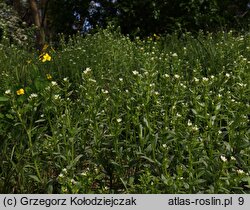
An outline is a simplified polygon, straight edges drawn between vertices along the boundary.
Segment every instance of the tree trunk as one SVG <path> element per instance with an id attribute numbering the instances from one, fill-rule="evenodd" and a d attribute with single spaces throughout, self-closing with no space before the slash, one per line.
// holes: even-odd
<path id="1" fill-rule="evenodd" d="M 39 29 L 41 26 L 41 19 L 39 11 L 36 0 L 29 0 L 30 4 L 31 11 L 33 18 L 34 23 Z"/>
<path id="2" fill-rule="evenodd" d="M 42 47 L 45 43 L 45 34 L 44 29 L 42 25 L 42 18 L 37 4 L 36 0 L 29 0 L 31 11 L 33 19 L 33 21 L 35 25 L 37 28 L 37 38 L 36 36 L 37 42 L 37 46 L 40 50 Z"/>

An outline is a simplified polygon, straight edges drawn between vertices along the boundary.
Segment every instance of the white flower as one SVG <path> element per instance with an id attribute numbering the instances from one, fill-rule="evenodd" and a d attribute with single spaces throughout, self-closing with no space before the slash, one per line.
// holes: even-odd
<path id="1" fill-rule="evenodd" d="M 157 91 L 154 92 L 155 95 L 159 95 L 159 92 Z"/>
<path id="2" fill-rule="evenodd" d="M 61 172 L 59 175 L 60 178 L 63 178 L 64 176 Z"/>
<path id="3" fill-rule="evenodd" d="M 83 172 L 82 171 L 81 176 L 87 176 L 87 172 Z"/>
<path id="4" fill-rule="evenodd" d="M 123 120 L 120 118 L 118 118 L 117 121 L 119 123 Z"/>
<path id="5" fill-rule="evenodd" d="M 138 75 L 139 73 L 139 72 L 135 70 L 131 72 L 135 75 Z"/>
<path id="6" fill-rule="evenodd" d="M 231 76 L 229 75 L 231 74 L 227 73 L 224 75 L 228 78 Z"/>
<path id="7" fill-rule="evenodd" d="M 244 174 L 244 171 L 242 169 L 238 169 L 237 172 L 239 174 Z"/>
<path id="8" fill-rule="evenodd" d="M 168 78 L 169 78 L 169 75 L 168 74 L 164 74 L 165 77 Z"/>
<path id="9" fill-rule="evenodd" d="M 123 79 L 124 78 L 119 78 L 119 82 L 120 80 L 122 83 Z"/>
<path id="10" fill-rule="evenodd" d="M 57 100 L 61 98 L 60 95 L 56 94 L 55 96 L 54 94 L 54 99 Z"/>
<path id="11" fill-rule="evenodd" d="M 108 90 L 101 89 L 102 92 L 106 94 L 108 93 Z"/>
<path id="12" fill-rule="evenodd" d="M 209 80 L 207 77 L 203 77 L 202 79 L 205 83 L 206 82 Z"/>
<path id="13" fill-rule="evenodd" d="M 67 169 L 65 168 L 61 171 L 63 171 L 63 173 L 67 173 Z"/>
<path id="14" fill-rule="evenodd" d="M 179 79 L 181 77 L 177 74 L 176 74 L 173 76 L 177 79 Z"/>
<path id="15" fill-rule="evenodd" d="M 182 83 L 180 83 L 180 86 L 184 88 L 185 90 L 186 87 L 187 86 Z"/>
<path id="16" fill-rule="evenodd" d="M 53 81 L 51 82 L 52 86 L 57 86 L 57 82 L 55 81 Z"/>
<path id="17" fill-rule="evenodd" d="M 77 182 L 73 179 L 71 179 L 71 183 L 75 185 Z"/>
<path id="18" fill-rule="evenodd" d="M 233 156 L 231 156 L 231 160 L 234 161 L 237 159 Z"/>
<path id="19" fill-rule="evenodd" d="M 32 93 L 29 97 L 30 99 L 38 97 L 38 95 L 36 93 Z"/>
<path id="20" fill-rule="evenodd" d="M 178 56 L 177 53 L 173 53 L 172 55 L 173 57 L 177 57 Z"/>
<path id="21" fill-rule="evenodd" d="M 168 146 L 165 144 L 162 145 L 164 149 L 165 148 Z"/>
<path id="22" fill-rule="evenodd" d="M 199 129 L 197 125 L 196 125 L 192 127 L 193 132 L 194 131 L 198 131 Z"/>
<path id="23" fill-rule="evenodd" d="M 11 90 L 9 89 L 5 91 L 5 94 L 9 95 L 10 93 L 11 95 Z"/>
<path id="24" fill-rule="evenodd" d="M 192 123 L 189 119 L 188 122 L 188 126 L 192 126 Z"/>
<path id="25" fill-rule="evenodd" d="M 195 77 L 194 76 L 194 81 L 197 82 L 199 82 L 199 79 Z"/>
<path id="26" fill-rule="evenodd" d="M 224 163 L 225 161 L 226 163 L 227 159 L 225 156 L 221 155 L 220 158 Z"/>
<path id="27" fill-rule="evenodd" d="M 68 80 L 68 78 L 66 77 L 62 79 L 64 80 L 62 81 L 67 82 Z"/>
<path id="28" fill-rule="evenodd" d="M 87 67 L 85 71 L 82 72 L 85 74 L 86 74 L 91 71 L 91 68 Z"/>

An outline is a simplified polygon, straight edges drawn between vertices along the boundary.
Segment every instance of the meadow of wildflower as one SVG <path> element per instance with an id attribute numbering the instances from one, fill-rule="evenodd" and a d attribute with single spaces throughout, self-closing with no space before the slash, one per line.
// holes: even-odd
<path id="1" fill-rule="evenodd" d="M 231 31 L 214 34 L 205 34 L 201 32 L 194 36 L 188 32 L 179 36 L 174 34 L 161 37 L 156 35 L 143 40 L 137 38 L 132 41 L 118 32 L 107 29 L 84 37 L 77 35 L 66 42 L 62 39 L 58 48 L 46 45 L 42 52 L 31 52 L 12 46 L 0 45 L 0 73 L 1 77 L 0 94 L 0 193 L 250 193 L 250 142 L 249 138 L 250 128 L 249 86 L 250 76 L 250 36 L 246 34 L 237 34 Z"/>

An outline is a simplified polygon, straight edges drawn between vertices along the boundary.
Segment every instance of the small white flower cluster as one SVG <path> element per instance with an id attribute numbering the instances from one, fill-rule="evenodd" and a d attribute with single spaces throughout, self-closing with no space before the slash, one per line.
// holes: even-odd
<path id="1" fill-rule="evenodd" d="M 207 82 L 209 79 L 206 77 L 204 77 L 202 78 L 203 82 Z"/>
<path id="2" fill-rule="evenodd" d="M 221 155 L 220 158 L 223 162 L 227 162 L 227 158 L 223 155 Z"/>
<path id="3" fill-rule="evenodd" d="M 108 90 L 101 89 L 102 93 L 108 94 L 109 93 Z"/>
<path id="4" fill-rule="evenodd" d="M 164 74 L 165 79 L 166 78 L 167 78 L 171 77 L 167 74 Z"/>
<path id="5" fill-rule="evenodd" d="M 194 132 L 199 130 L 198 126 L 197 125 L 193 125 L 193 124 L 189 119 L 187 124 L 190 128 L 191 126 L 192 131 Z"/>
<path id="6" fill-rule="evenodd" d="M 236 83 L 241 87 L 245 87 L 244 88 L 248 85 L 246 84 L 240 83 Z"/>
<path id="7" fill-rule="evenodd" d="M 131 72 L 135 75 L 139 75 L 139 72 L 135 70 Z"/>
<path id="8" fill-rule="evenodd" d="M 83 71 L 84 74 L 88 74 L 88 72 L 91 72 L 91 68 L 87 67 L 85 71 Z"/>
<path id="9" fill-rule="evenodd" d="M 61 173 L 60 173 L 58 177 L 61 178 L 62 178 L 67 174 L 67 170 L 68 169 L 64 168 Z"/>
<path id="10" fill-rule="evenodd" d="M 180 83 L 180 86 L 185 89 L 188 87 L 182 83 Z"/>
<path id="11" fill-rule="evenodd" d="M 54 94 L 54 99 L 57 100 L 61 99 L 61 96 L 57 94 L 55 96 Z"/>
<path id="12" fill-rule="evenodd" d="M 116 121 L 119 123 L 122 121 L 121 117 L 120 119 L 119 117 Z"/>
<path id="13" fill-rule="evenodd" d="M 53 86 L 57 86 L 58 85 L 56 81 L 51 81 L 51 85 Z"/>
<path id="14" fill-rule="evenodd" d="M 159 92 L 157 91 L 152 92 L 156 95 L 159 95 Z"/>
<path id="15" fill-rule="evenodd" d="M 197 84 L 199 81 L 199 79 L 195 77 L 194 76 L 194 80 Z"/>
<path id="16" fill-rule="evenodd" d="M 86 168 L 81 174 L 81 176 L 85 177 L 86 176 L 87 176 L 90 169 L 88 168 Z"/>
<path id="17" fill-rule="evenodd" d="M 7 95 L 10 95 L 11 94 L 11 90 L 9 89 L 5 91 L 6 96 Z"/>
<path id="18" fill-rule="evenodd" d="M 176 74 L 174 76 L 175 79 L 179 79 L 180 77 L 180 75 Z"/>
<path id="19" fill-rule="evenodd" d="M 32 93 L 29 97 L 29 99 L 37 98 L 39 96 L 35 93 Z"/>
<path id="20" fill-rule="evenodd" d="M 78 182 L 73 179 L 71 179 L 71 183 L 74 185 L 78 184 L 76 183 Z"/>

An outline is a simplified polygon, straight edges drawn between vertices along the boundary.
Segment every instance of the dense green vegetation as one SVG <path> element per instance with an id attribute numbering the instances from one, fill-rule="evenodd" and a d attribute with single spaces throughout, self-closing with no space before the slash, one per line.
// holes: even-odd
<path id="1" fill-rule="evenodd" d="M 67 42 L 61 39 L 59 48 L 55 50 L 52 46 L 45 46 L 42 53 L 28 52 L 14 46 L 0 45 L 1 80 L 0 93 L 0 193 L 250 193 L 250 154 L 249 127 L 250 36 L 235 34 L 231 31 L 205 35 L 201 31 L 195 38 L 189 33 L 184 33 L 180 36 L 174 34 L 160 37 L 156 34 L 145 39 L 137 38 L 133 41 L 110 28 L 85 37 L 76 35 Z"/>

